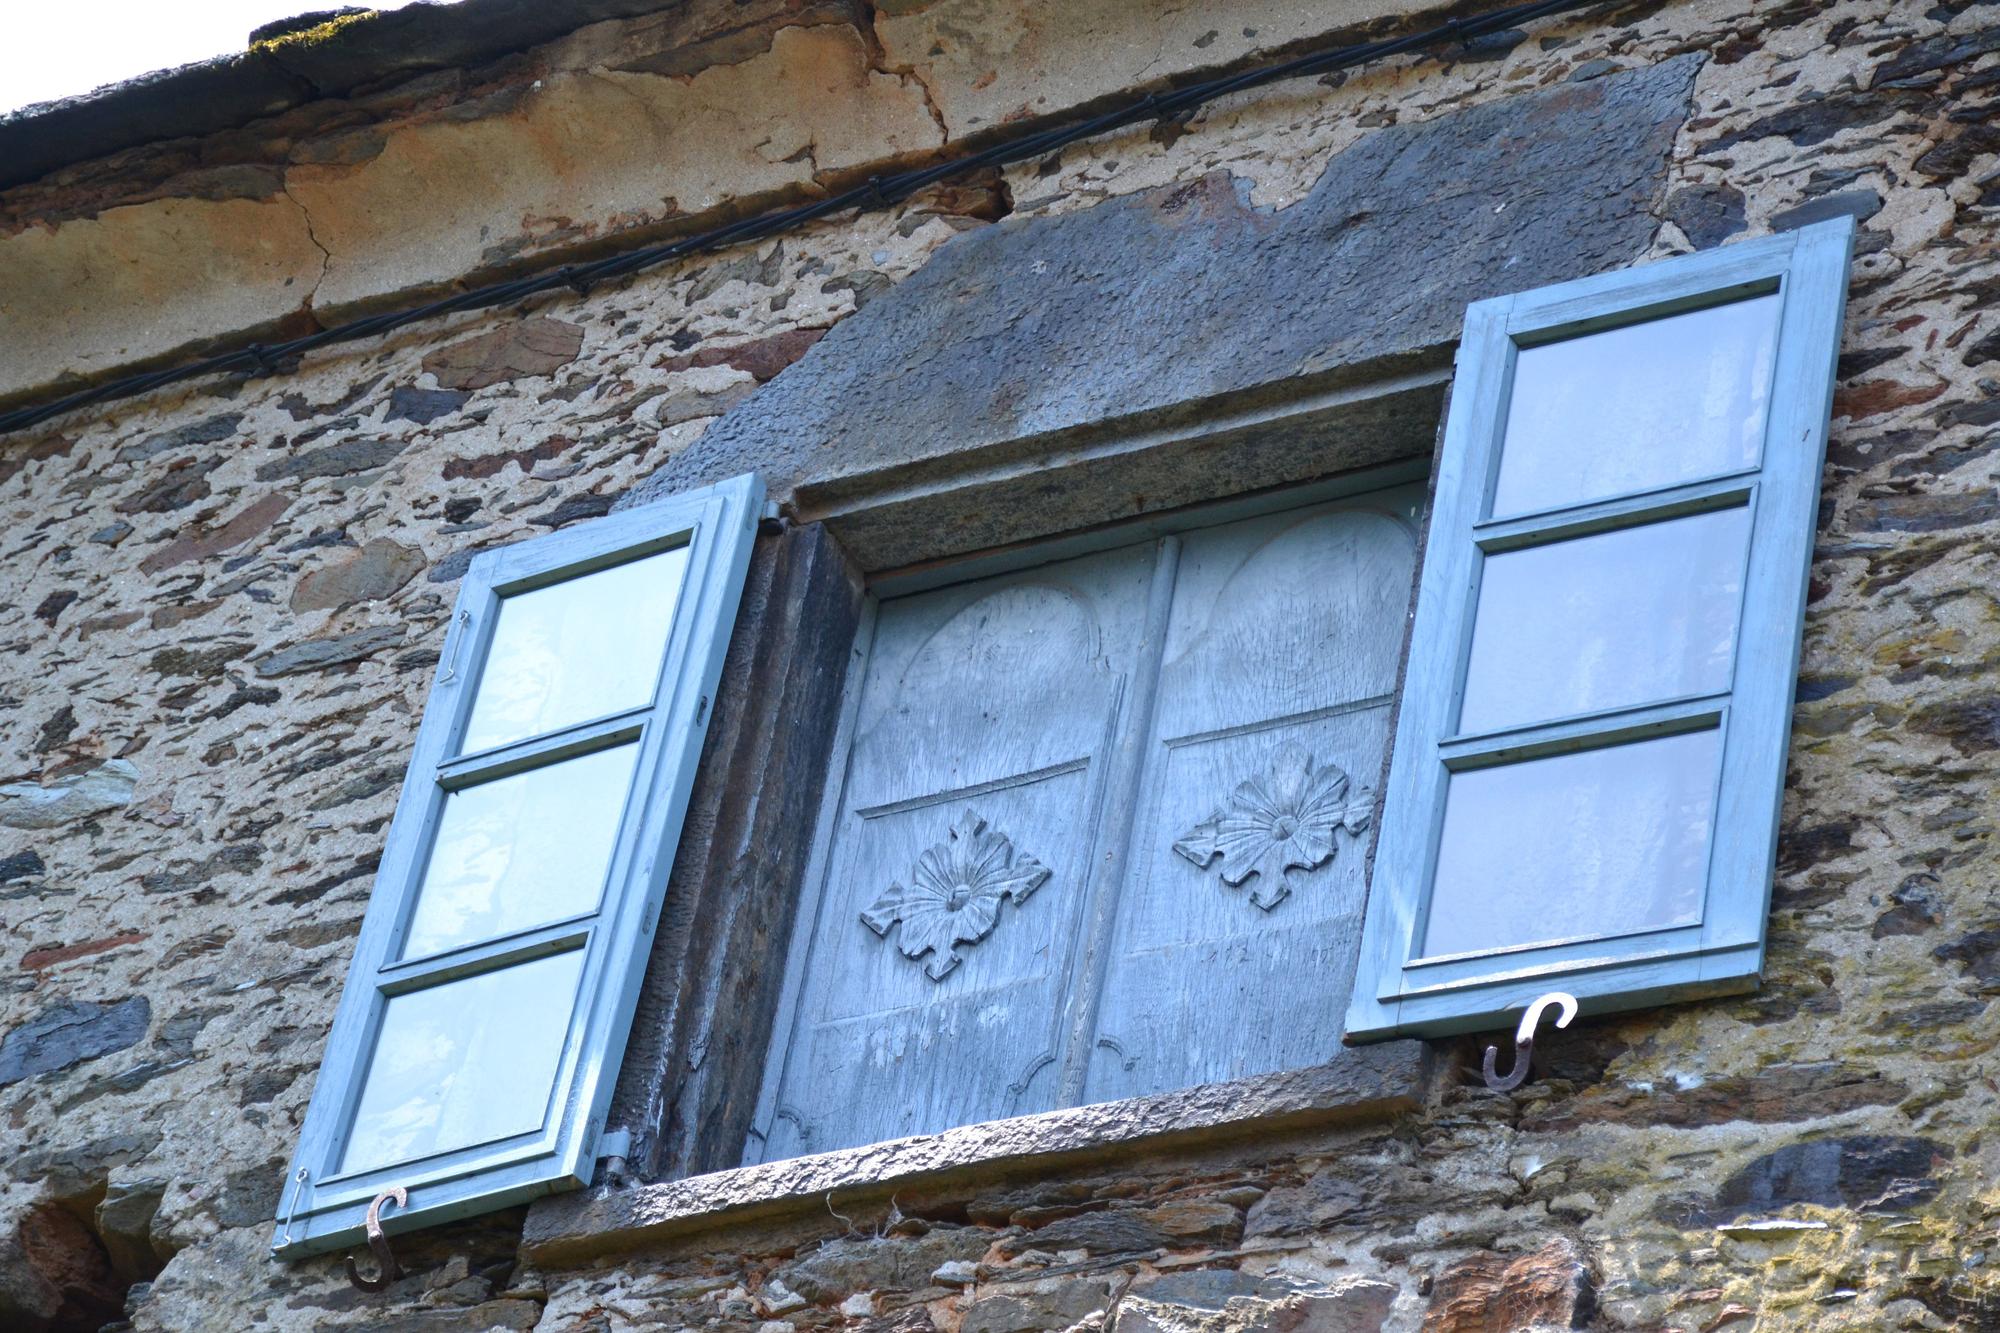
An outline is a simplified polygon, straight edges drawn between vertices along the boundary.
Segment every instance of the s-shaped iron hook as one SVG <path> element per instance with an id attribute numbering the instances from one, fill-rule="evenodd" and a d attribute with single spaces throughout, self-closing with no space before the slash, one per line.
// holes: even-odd
<path id="1" fill-rule="evenodd" d="M 352 1256 L 345 1257 L 346 1274 L 352 1285 L 359 1290 L 372 1293 L 381 1291 L 403 1276 L 403 1271 L 391 1250 L 381 1225 L 380 1214 L 385 1203 L 392 1201 L 400 1208 L 408 1209 L 408 1194 L 403 1186 L 395 1186 L 384 1190 L 375 1197 L 367 1210 L 365 1228 L 366 1241 L 378 1260 L 379 1272 L 375 1278 L 364 1278 L 360 1273 Z"/>
<path id="2" fill-rule="evenodd" d="M 1562 1011 L 1555 1024 L 1556 1028 L 1565 1028 L 1577 1016 L 1579 1005 L 1574 996 L 1564 992 L 1550 992 L 1536 999 L 1525 1011 L 1516 1030 L 1515 1040 L 1516 1050 L 1514 1065 L 1504 1077 L 1497 1072 L 1498 1048 L 1490 1045 L 1486 1048 L 1483 1063 L 1483 1075 L 1486 1086 L 1493 1091 L 1511 1091 L 1525 1082 L 1529 1072 L 1537 1028 L 1545 1011 L 1551 1006 L 1560 1006 Z"/>

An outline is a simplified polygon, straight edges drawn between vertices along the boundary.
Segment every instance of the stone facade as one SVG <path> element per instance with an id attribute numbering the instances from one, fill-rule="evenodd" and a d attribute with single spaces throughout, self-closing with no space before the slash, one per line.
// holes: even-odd
<path id="1" fill-rule="evenodd" d="M 721 1329 L 1008 1333 L 1047 1329 L 1979 1329 L 2000 1323 L 1999 856 L 1991 840 L 2000 738 L 2000 518 L 1991 448 L 2000 419 L 1999 16 L 1962 0 L 1656 0 L 1537 22 L 1491 39 L 1236 96 L 1199 114 L 592 293 L 444 320 L 311 356 L 290 376 L 213 380 L 74 413 L 0 442 L 0 506 L 11 532 L 0 574 L 0 917 L 1 1325 L 38 1328 Z M 853 369 L 860 312 L 911 280 L 949 286 L 969 253 L 1015 253 L 1031 273 L 1037 236 L 1142 209 L 1229 249 L 1279 232 L 1384 147 L 1475 122 L 1558 140 L 1621 79 L 1668 83 L 1675 110 L 1656 138 L 1608 139 L 1520 179 L 1428 178 L 1443 207 L 1466 188 L 1597 242 L 1544 271 L 1466 270 L 1375 322 L 1388 249 L 1327 281 L 1371 339 L 1271 343 L 1273 372 L 1336 392 L 1397 377 L 1418 424 L 1371 425 L 1355 463 L 1426 450 L 1451 330 L 1421 320 L 1479 295 L 1850 213 L 1861 220 L 1807 623 L 1765 985 L 1755 995 L 1586 1022 L 1546 1043 L 1544 1071 L 1511 1095 L 1486 1092 L 1457 1044 L 1425 1104 L 1393 1114 L 1258 1121 L 1245 1131 L 806 1199 L 672 1230 L 545 1244 L 552 1202 L 401 1239 L 408 1277 L 380 1297 L 350 1290 L 335 1259 L 272 1263 L 269 1229 L 455 590 L 471 552 L 594 517 L 646 487 L 709 479 L 758 447 L 794 522 L 822 519 L 865 567 L 1013 538 L 1027 518 L 901 550 L 852 504 L 915 455 L 873 469 L 837 421 L 774 445 L 769 425 L 804 386 L 872 392 Z M 244 123 L 69 164 L 0 193 L 1 392 L 16 396 L 200 342 L 325 319 L 518 263 L 652 236 L 882 170 L 1107 96 L 1382 21 L 1413 5 L 1252 5 L 1155 17 L 1151 5 L 902 0 L 878 5 L 697 5 L 605 22 L 512 55 L 246 111 Z M 1068 461 L 1117 401 L 1020 421 L 1006 397 L 966 402 L 950 436 L 1000 470 Z M 1216 394 L 1243 412 L 1265 403 L 1217 324 L 1154 369 L 1191 385 L 1147 429 Z M 1158 271 L 1109 254 L 1104 272 L 1059 271 L 1043 301 L 1097 301 Z M 1327 245 L 1423 183 L 1318 217 Z M 1101 493 L 1159 507 L 1141 473 L 1111 473 Z M 1494 224 L 1488 245 L 1559 250 Z"/>

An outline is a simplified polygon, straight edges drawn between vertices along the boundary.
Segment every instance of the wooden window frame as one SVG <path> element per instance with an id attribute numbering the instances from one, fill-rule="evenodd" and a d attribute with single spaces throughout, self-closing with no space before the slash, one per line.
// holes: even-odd
<path id="1" fill-rule="evenodd" d="M 1543 992 L 1565 989 L 1590 1013 L 1753 989 L 1761 973 L 1805 598 L 1852 243 L 1853 220 L 1842 218 L 1775 236 L 1470 305 L 1444 434 L 1354 992 L 1345 1028 L 1349 1042 L 1499 1028 Z M 1557 754 L 1708 726 L 1722 729 L 1724 744 L 1700 920 L 1686 925 L 1429 959 L 1418 958 L 1442 828 L 1448 772 L 1455 767 Z M 1455 734 L 1478 596 L 1481 555 L 1733 505 L 1752 506 L 1752 525 L 1732 680 L 1726 692 L 1615 709 L 1474 736 Z M 1776 291 L 1783 297 L 1762 454 L 1754 467 L 1522 516 L 1488 517 L 1518 349 Z"/>
<path id="2" fill-rule="evenodd" d="M 801 885 L 818 881 L 820 852 L 786 843 L 775 851 L 750 847 L 748 816 L 716 836 L 698 888 L 719 903 L 757 894 L 757 916 L 724 935 L 693 937 L 718 947 L 701 959 L 662 956 L 697 1000 L 686 1013 L 662 1000 L 672 1030 L 657 1065 L 627 1072 L 647 1119 L 624 1122 L 656 1146 L 632 1186 L 547 1197 L 530 1209 L 521 1250 L 530 1263 L 568 1266 L 615 1249 L 696 1235 L 730 1220 L 820 1211 L 836 1193 L 845 1208 L 886 1201 L 901 1187 L 968 1188 L 1000 1171 L 1054 1169 L 1084 1153 L 1151 1153 L 1325 1125 L 1373 1122 L 1422 1106 L 1453 1073 L 1447 1050 L 1421 1041 L 1384 1041 L 1347 1051 L 1323 1066 L 1098 1105 L 1082 1106 L 751 1166 L 735 1165 L 786 1016 L 743 1002 L 735 973 L 745 941 L 755 942 L 759 967 L 789 932 Z M 795 538 L 880 596 L 898 595 L 1120 544 L 1263 505 L 1280 488 L 1371 489 L 1427 474 L 1447 382 L 1466 413 L 1479 396 L 1472 342 L 1493 337 L 1492 310 L 1632 290 L 1666 272 L 1656 268 L 1614 274 L 1474 307 L 1453 382 L 1442 346 L 1414 368 L 1333 387 L 1303 379 L 1280 401 L 1230 405 L 1165 427 L 1113 424 L 1068 448 L 1036 447 L 1030 462 L 1014 454 L 971 453 L 946 467 L 927 459 L 866 474 L 794 481 L 787 492 L 788 540 Z M 1693 260 L 1714 280 L 1737 265 L 1753 283 L 1793 276 L 1844 283 L 1848 224 L 1838 223 L 1840 245 L 1799 248 L 1796 236 L 1745 244 Z M 774 601 L 765 611 L 780 646 L 811 645 L 787 670 L 822 680 L 866 645 L 865 626 L 851 645 L 844 625 L 836 647 L 791 626 Z M 767 1056 L 739 1063 L 699 1101 L 677 1102 L 656 1090 L 719 1077 L 712 1051 L 733 1041 Z M 796 790 L 792 761 L 728 799 L 760 812 Z M 1823 313 L 1828 351 L 1810 372 L 1829 385 L 1840 299 Z M 1461 472 L 1468 419 L 1455 424 L 1440 467 Z M 1050 510 L 1048 468 L 1073 468 L 1077 484 Z M 1796 524 L 1799 596 L 1811 530 L 1809 502 Z M 1145 515 L 1081 528 L 1137 497 L 1153 508 Z M 1801 363 L 1794 338 L 1779 357 L 1779 377 L 1791 376 Z M 788 673 L 768 671 L 783 698 L 804 687 Z M 844 755 L 849 739 L 838 734 L 812 748 Z M 1235 492 L 1232 499 L 1196 501 L 1196 487 Z M 1807 443 L 1824 441 L 1825 400 Z M 754 737 L 742 741 L 740 759 L 763 756 Z M 1652 299 L 1664 306 L 1691 296 L 1662 289 Z M 807 840 L 816 848 L 829 825 L 823 817 Z M 1386 891 L 1371 894 L 1368 913 L 1380 911 Z M 1373 885 L 1386 884 L 1378 850 Z M 1775 809 L 1779 767 L 1767 798 Z M 788 818 L 786 831 L 816 821 Z M 844 698 L 859 688 L 850 670 Z M 1360 977 L 1370 964 L 1364 939 Z"/>
<path id="3" fill-rule="evenodd" d="M 443 1222 L 588 1183 L 631 1021 L 745 578 L 764 496 L 761 481 L 749 475 L 480 555 L 471 563 L 459 593 L 307 1117 L 278 1205 L 273 1253 L 287 1260 L 352 1244 L 362 1237 L 367 1207 L 380 1191 L 402 1185 L 410 1203 L 389 1213 L 395 1230 Z M 544 1125 L 538 1131 L 364 1171 L 341 1173 L 338 1166 L 386 1001 L 394 994 L 570 949 L 583 949 L 585 958 Z M 422 959 L 397 959 L 447 792 L 454 788 L 626 740 L 640 746 L 602 900 L 590 911 Z M 473 755 L 456 755 L 505 598 L 684 544 L 690 552 L 654 694 L 645 704 Z"/>

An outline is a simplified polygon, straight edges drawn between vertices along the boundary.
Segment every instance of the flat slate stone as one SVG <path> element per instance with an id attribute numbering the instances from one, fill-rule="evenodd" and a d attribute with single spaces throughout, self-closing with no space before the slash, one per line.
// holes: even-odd
<path id="1" fill-rule="evenodd" d="M 81 772 L 71 773 L 45 786 L 31 781 L 0 784 L 0 826 L 24 829 L 54 829 L 131 803 L 139 771 L 128 759 L 109 759 Z"/>
<path id="2" fill-rule="evenodd" d="M 1638 259 L 1653 239 L 1669 150 L 1686 115 L 1699 56 L 1688 55 L 1645 68 L 1509 98 L 1374 133 L 1335 157 L 1306 199 L 1276 212 L 1247 204 L 1241 184 L 1222 174 L 1062 215 L 1011 219 L 955 237 L 915 274 L 836 326 L 796 363 L 724 417 L 628 497 L 634 503 L 756 469 L 780 501 L 890 475 L 915 485 L 980 457 L 1045 457 L 1051 438 L 1188 419 L 1207 405 L 1246 404 L 1443 361 L 1470 301 L 1621 267 Z"/>
<path id="3" fill-rule="evenodd" d="M 1439 1057 L 1424 1042 L 1400 1041 L 1344 1050 L 1324 1065 L 1110 1103 L 1072 1108 L 781 1161 L 719 1171 L 661 1184 L 597 1189 L 547 1197 L 529 1207 L 521 1256 L 538 1267 L 569 1266 L 600 1254 L 643 1246 L 723 1221 L 824 1210 L 829 1195 L 890 1197 L 901 1188 L 977 1178 L 1032 1163 L 1052 1168 L 1077 1155 L 1097 1155 L 1116 1147 L 1162 1148 L 1274 1132 L 1306 1125 L 1383 1119 L 1415 1109 L 1427 1101 L 1440 1067 Z M 786 1283 L 802 1293 L 806 1288 L 788 1274 Z"/>
<path id="4" fill-rule="evenodd" d="M 358 661 L 401 642 L 404 636 L 399 626 L 378 626 L 344 635 L 307 641 L 269 654 L 255 661 L 257 674 L 268 678 L 324 669 Z"/>
<path id="5" fill-rule="evenodd" d="M 1763 1213 L 1799 1203 L 1864 1212 L 1890 1212 L 1913 1208 L 1935 1197 L 1943 1187 L 1938 1168 L 1953 1155 L 1950 1147 L 1921 1137 L 1861 1135 L 1791 1144 L 1757 1158 L 1724 1182 L 1702 1220 L 1717 1226 L 1754 1213 Z"/>
<path id="6" fill-rule="evenodd" d="M 144 1036 L 150 1022 L 151 1008 L 146 998 L 137 996 L 113 1003 L 69 1002 L 58 1003 L 0 1038 L 0 1087 L 43 1073 L 52 1072 L 132 1046 Z"/>

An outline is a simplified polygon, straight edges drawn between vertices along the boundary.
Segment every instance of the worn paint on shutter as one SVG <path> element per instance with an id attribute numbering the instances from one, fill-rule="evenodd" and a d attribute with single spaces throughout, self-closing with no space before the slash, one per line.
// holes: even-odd
<path id="1" fill-rule="evenodd" d="M 1369 819 L 1385 745 L 1403 626 L 1411 594 L 1420 490 L 1407 490 L 1193 532 L 1183 541 L 1127 879 L 1121 893 L 1081 1100 L 1102 1101 L 1320 1063 L 1336 1052 L 1360 928 Z"/>
<path id="2" fill-rule="evenodd" d="M 888 602 L 880 608 L 816 920 L 809 922 L 811 950 L 761 1156 L 782 1158 L 1046 1109 L 1056 1104 L 1063 1018 L 1105 783 L 1104 757 L 1132 677 L 1153 559 L 1142 546 Z"/>
<path id="3" fill-rule="evenodd" d="M 883 601 L 854 700 L 847 762 L 815 900 L 804 906 L 770 1078 L 747 1156 L 765 1161 L 1009 1116 L 1319 1063 L 1335 1052 L 1358 936 L 1368 831 L 1412 577 L 1420 487 L 1410 487 L 1184 530 L 1096 555 Z"/>

